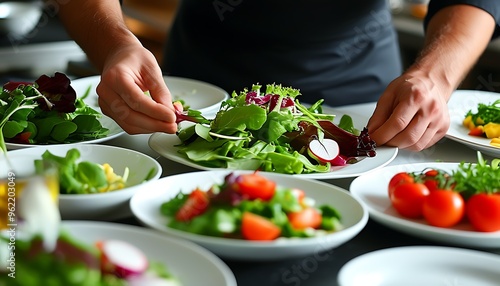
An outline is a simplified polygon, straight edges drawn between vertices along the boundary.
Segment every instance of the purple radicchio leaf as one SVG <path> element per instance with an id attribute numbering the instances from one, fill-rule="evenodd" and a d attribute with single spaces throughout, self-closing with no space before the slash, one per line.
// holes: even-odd
<path id="1" fill-rule="evenodd" d="M 45 75 L 41 76 L 35 81 L 38 86 L 38 91 L 46 97 L 53 105 L 51 109 L 57 111 L 57 112 L 68 113 L 74 112 L 76 109 L 75 103 L 76 99 L 76 92 L 70 84 L 70 79 L 66 75 L 62 73 L 56 72 L 53 78 Z M 43 110 L 49 110 L 47 104 L 44 99 L 40 98 L 38 102 L 40 106 Z"/>

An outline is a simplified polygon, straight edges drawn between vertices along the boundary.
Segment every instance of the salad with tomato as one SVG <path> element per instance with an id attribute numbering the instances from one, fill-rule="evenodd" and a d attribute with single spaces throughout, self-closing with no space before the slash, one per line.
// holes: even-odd
<path id="1" fill-rule="evenodd" d="M 393 175 L 388 185 L 388 194 L 392 205 L 401 216 L 413 219 L 424 218 L 429 225 L 440 227 L 452 227 L 463 221 L 470 223 L 475 230 L 483 232 L 491 232 L 500 231 L 500 159 L 495 159 L 489 164 L 483 158 L 479 151 L 477 164 L 461 162 L 457 169 L 450 172 L 442 170 L 430 168 L 417 172 L 401 172 Z"/>
<path id="2" fill-rule="evenodd" d="M 221 184 L 214 184 L 207 191 L 197 188 L 188 194 L 180 193 L 172 199 L 162 204 L 160 209 L 161 213 L 170 219 L 168 226 L 172 228 L 197 234 L 219 237 L 260 241 L 270 241 L 283 237 L 311 237 L 342 230 L 341 215 L 334 207 L 327 205 L 316 205 L 313 199 L 306 196 L 304 191 L 296 188 L 283 188 L 259 173 L 255 172 L 241 174 L 229 173 Z"/>
<path id="3" fill-rule="evenodd" d="M 301 92 L 296 89 L 270 83 L 261 93 L 262 85 L 253 85 L 250 90 L 246 89 L 239 93 L 233 92 L 231 98 L 223 102 L 214 119 L 208 119 L 202 116 L 200 111 L 192 110 L 184 110 L 180 104 L 174 104 L 179 128 L 177 135 L 181 142 L 178 146 L 178 151 L 190 160 L 205 167 L 250 170 L 291 174 L 330 172 L 333 166 L 343 166 L 358 162 L 360 157 L 376 157 L 376 144 L 370 137 L 366 128 L 360 131 L 355 128 L 351 117 L 344 115 L 338 124 L 332 123 L 336 115 L 322 113 L 322 99 L 308 108 L 301 104 L 296 98 Z"/>
<path id="4" fill-rule="evenodd" d="M 473 112 L 470 110 L 467 112 L 462 124 L 469 129 L 468 135 L 482 137 L 486 138 L 491 139 L 490 144 L 492 146 L 500 148 L 500 99 L 494 102 L 489 104 L 479 103 L 477 108 L 477 112 Z"/>

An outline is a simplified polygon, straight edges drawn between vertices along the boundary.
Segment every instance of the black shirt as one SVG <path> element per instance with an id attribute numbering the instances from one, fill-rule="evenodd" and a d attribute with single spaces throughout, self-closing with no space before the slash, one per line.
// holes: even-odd
<path id="1" fill-rule="evenodd" d="M 209 0 L 182 0 L 168 39 L 163 67 L 164 74 L 198 79 L 220 86 L 230 93 L 258 83 L 263 84 L 276 83 L 301 89 L 300 101 L 312 103 L 321 98 L 330 106 L 376 101 L 390 81 L 402 73 L 397 37 L 386 0 L 356 0 L 342 1 L 320 0 Z"/>

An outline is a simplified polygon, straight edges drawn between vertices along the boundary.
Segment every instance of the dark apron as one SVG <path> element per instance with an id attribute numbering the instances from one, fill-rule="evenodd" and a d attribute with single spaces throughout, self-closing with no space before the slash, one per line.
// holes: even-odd
<path id="1" fill-rule="evenodd" d="M 256 83 L 263 84 L 275 83 L 300 89 L 302 94 L 298 100 L 311 103 L 323 98 L 326 104 L 334 106 L 376 101 L 389 82 L 401 74 L 401 63 L 397 38 L 385 0 L 350 0 L 346 1 L 308 0 L 182 0 L 167 43 L 163 66 L 163 70 L 166 75 L 178 76 L 202 80 L 219 86 L 230 93 L 234 90 L 239 91 Z"/>

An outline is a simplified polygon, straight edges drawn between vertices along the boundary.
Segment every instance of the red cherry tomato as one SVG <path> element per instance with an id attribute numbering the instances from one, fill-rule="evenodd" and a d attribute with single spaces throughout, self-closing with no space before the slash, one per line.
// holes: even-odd
<path id="1" fill-rule="evenodd" d="M 389 182 L 388 187 L 389 197 L 391 197 L 392 193 L 393 192 L 395 187 L 401 184 L 408 183 L 412 183 L 414 182 L 414 178 L 410 173 L 404 172 L 399 172 L 393 176 Z"/>
<path id="2" fill-rule="evenodd" d="M 281 233 L 281 229 L 276 225 L 266 218 L 262 216 L 252 213 L 248 212 L 244 212 L 242 218 L 241 232 L 243 237 L 248 240 L 273 240 L 277 238 Z"/>
<path id="3" fill-rule="evenodd" d="M 271 199 L 274 195 L 276 188 L 276 183 L 256 173 L 250 174 L 243 174 L 239 176 L 236 180 L 236 184 L 238 185 L 238 192 L 240 193 L 250 200 L 259 199 L 266 201 Z"/>
<path id="4" fill-rule="evenodd" d="M 395 187 L 392 193 L 391 200 L 393 206 L 397 211 L 401 215 L 408 218 L 418 218 L 422 216 L 422 209 L 424 200 L 427 195 L 429 195 L 429 191 L 427 187 L 423 184 L 419 183 L 405 183 L 399 185 Z"/>
<path id="5" fill-rule="evenodd" d="M 500 230 L 500 193 L 493 194 L 479 193 L 481 194 L 476 194 L 470 197 L 466 203 L 466 214 L 469 221 L 476 230 L 486 232 L 492 232 Z"/>
<path id="6" fill-rule="evenodd" d="M 295 229 L 316 228 L 320 227 L 322 220 L 322 216 L 320 212 L 316 209 L 309 207 L 297 212 L 292 212 L 287 215 L 289 220 L 291 224 Z"/>
<path id="7" fill-rule="evenodd" d="M 438 189 L 429 193 L 429 194 L 425 199 L 423 205 L 423 216 L 430 225 L 440 227 L 451 227 L 457 224 L 463 217 L 465 213 L 465 202 L 460 194 L 451 190 Z"/>
<path id="8" fill-rule="evenodd" d="M 209 205 L 209 198 L 207 193 L 199 189 L 195 189 L 194 191 L 190 193 L 188 198 L 186 201 L 176 213 L 175 218 L 179 221 L 188 221 L 195 217 L 204 213 L 208 209 Z"/>

